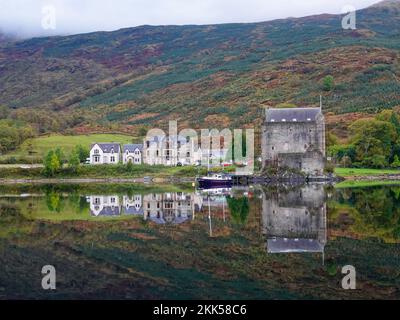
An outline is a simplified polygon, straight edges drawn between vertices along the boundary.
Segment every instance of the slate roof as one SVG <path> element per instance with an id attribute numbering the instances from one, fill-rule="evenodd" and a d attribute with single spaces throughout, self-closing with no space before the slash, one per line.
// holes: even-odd
<path id="1" fill-rule="evenodd" d="M 98 215 L 99 216 L 119 216 L 121 214 L 120 207 L 118 206 L 110 207 L 112 206 L 105 206 L 100 212 Z M 92 214 L 93 215 L 94 215 L 93 211 Z"/>
<path id="2" fill-rule="evenodd" d="M 123 152 L 126 153 L 124 152 L 128 151 L 133 153 L 136 149 L 140 149 L 138 150 L 143 151 L 143 144 L 127 144 L 123 146 Z"/>
<path id="3" fill-rule="evenodd" d="M 266 122 L 305 122 L 316 121 L 318 116 L 321 112 L 321 108 L 278 108 L 280 109 L 274 108 L 267 108 L 266 111 Z"/>
<path id="4" fill-rule="evenodd" d="M 131 206 L 124 206 L 123 209 L 123 213 L 126 215 L 143 215 L 144 211 L 142 206 L 138 209 L 133 205 Z"/>
<path id="5" fill-rule="evenodd" d="M 316 239 L 292 239 L 277 237 L 278 238 L 267 239 L 267 245 L 268 253 L 280 253 L 301 252 L 322 252 L 325 246 Z"/>
<path id="6" fill-rule="evenodd" d="M 96 143 L 91 145 L 91 149 L 96 145 L 98 145 L 103 152 L 106 153 L 110 153 L 113 148 L 115 153 L 119 153 L 120 149 L 120 144 L 116 143 Z"/>
<path id="7" fill-rule="evenodd" d="M 158 136 L 153 136 L 148 139 L 148 141 L 157 143 L 162 142 L 166 139 L 169 139 L 170 142 L 173 142 L 180 141 L 184 143 L 186 143 L 186 138 L 182 136 L 178 135 L 177 137 L 176 135 L 172 136 L 164 135 L 166 136 L 160 135 Z"/>

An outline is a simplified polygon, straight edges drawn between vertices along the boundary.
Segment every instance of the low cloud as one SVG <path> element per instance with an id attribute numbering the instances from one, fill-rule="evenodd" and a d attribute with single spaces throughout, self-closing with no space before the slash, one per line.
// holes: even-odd
<path id="1" fill-rule="evenodd" d="M 279 18 L 294 17 L 324 13 L 340 13 L 342 8 L 347 5 L 351 5 L 359 9 L 380 1 L 374 0 L 338 0 L 334 1 L 324 0 L 202 0 L 88 0 L 0 0 L 0 30 L 5 33 L 9 33 L 25 37 L 49 35 L 75 34 L 96 31 L 109 31 L 127 27 L 132 27 L 140 25 L 161 25 L 206 24 L 240 22 L 250 22 L 265 21 Z M 42 9 L 47 6 L 55 7 L 56 19 L 56 29 L 45 29 L 42 22 L 44 17 Z"/>

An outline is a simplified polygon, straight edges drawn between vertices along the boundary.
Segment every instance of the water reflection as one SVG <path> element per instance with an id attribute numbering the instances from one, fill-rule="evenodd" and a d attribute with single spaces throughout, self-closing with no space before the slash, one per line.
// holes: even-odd
<path id="1" fill-rule="evenodd" d="M 59 186 L 9 188 L 0 192 L 0 243 L 3 249 L 0 258 L 4 270 L 0 273 L 1 295 L 12 297 L 49 297 L 37 284 L 37 267 L 45 264 L 64 265 L 62 276 L 65 281 L 61 293 L 74 298 L 146 298 L 197 297 L 205 299 L 223 297 L 227 291 L 230 298 L 336 298 L 351 299 L 394 297 L 399 292 L 400 186 L 388 186 L 339 189 L 323 185 L 258 187 L 198 191 L 171 186 L 165 187 L 141 187 L 134 185 L 99 185 Z M 340 286 L 341 267 L 348 263 L 357 267 L 357 280 L 363 290 L 348 292 Z M 67 279 L 77 279 L 85 286 L 67 285 Z M 325 266 L 320 263 L 320 256 L 326 256 Z"/>
<path id="2" fill-rule="evenodd" d="M 322 185 L 311 185 L 284 191 L 263 191 L 262 196 L 262 211 L 263 231 L 267 238 L 267 252 L 272 253 L 311 252 L 318 252 L 323 253 L 327 240 L 327 215 L 325 196 L 325 191 Z"/>
<path id="3" fill-rule="evenodd" d="M 149 220 L 158 224 L 180 224 L 193 219 L 196 211 L 201 211 L 203 198 L 199 195 L 195 193 L 188 193 L 180 192 L 170 193 L 155 193 L 144 195 L 138 194 L 130 196 L 126 195 L 121 196 L 117 195 L 96 195 L 88 196 L 87 200 L 90 204 L 90 214 L 95 217 L 108 216 L 106 217 L 126 215 L 142 216 L 144 220 Z"/>

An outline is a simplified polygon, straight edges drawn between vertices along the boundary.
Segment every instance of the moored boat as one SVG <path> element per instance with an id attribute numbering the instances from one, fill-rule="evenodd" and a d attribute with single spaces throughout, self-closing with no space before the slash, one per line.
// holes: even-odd
<path id="1" fill-rule="evenodd" d="M 213 174 L 212 176 L 208 176 L 200 177 L 196 179 L 200 189 L 206 189 L 222 187 L 232 187 L 233 182 L 231 176 L 223 174 Z"/>

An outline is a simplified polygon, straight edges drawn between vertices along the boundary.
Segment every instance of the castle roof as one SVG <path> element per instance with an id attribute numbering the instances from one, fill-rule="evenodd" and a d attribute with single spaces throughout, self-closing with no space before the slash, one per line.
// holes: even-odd
<path id="1" fill-rule="evenodd" d="M 322 113 L 320 108 L 267 108 L 266 111 L 266 121 L 269 122 L 315 122 L 320 114 Z"/>
<path id="2" fill-rule="evenodd" d="M 286 238 L 276 237 L 277 238 L 267 239 L 267 245 L 268 253 L 280 253 L 313 252 L 323 252 L 325 246 L 321 242 L 316 239 L 290 239 Z"/>

